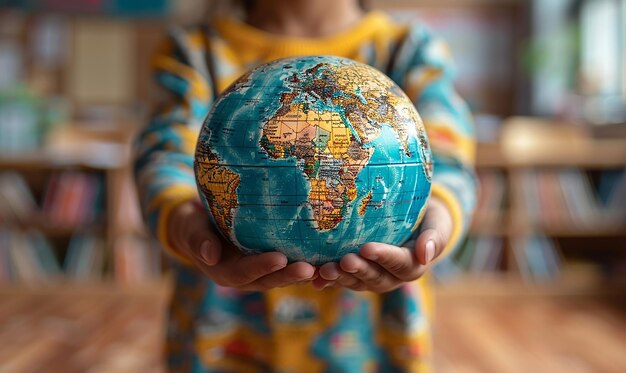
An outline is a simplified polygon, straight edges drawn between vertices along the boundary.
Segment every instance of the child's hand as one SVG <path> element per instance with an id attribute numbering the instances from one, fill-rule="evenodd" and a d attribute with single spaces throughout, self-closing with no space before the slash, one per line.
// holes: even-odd
<path id="1" fill-rule="evenodd" d="M 175 209 L 170 216 L 168 224 L 168 235 L 171 245 L 181 254 L 192 261 L 194 265 L 219 285 L 251 291 L 260 291 L 312 280 L 315 274 L 315 268 L 308 263 L 300 262 L 288 264 L 286 256 L 278 252 L 272 252 L 255 255 L 245 255 L 233 245 L 229 243 L 211 229 L 207 213 L 197 201 L 191 201 L 183 204 Z"/>
<path id="2" fill-rule="evenodd" d="M 440 255 L 450 239 L 453 229 L 453 221 L 450 213 L 442 201 L 433 198 L 429 203 L 425 216 L 420 228 L 421 232 L 415 243 L 415 250 L 403 247 L 398 247 L 380 243 L 368 243 L 363 245 L 359 254 L 349 254 L 343 257 L 339 263 L 326 263 L 319 270 L 320 276 L 312 282 L 316 288 L 321 289 L 329 286 L 350 288 L 359 291 L 366 290 L 381 293 L 396 289 L 404 283 L 416 280 L 424 274 L 433 260 Z"/>

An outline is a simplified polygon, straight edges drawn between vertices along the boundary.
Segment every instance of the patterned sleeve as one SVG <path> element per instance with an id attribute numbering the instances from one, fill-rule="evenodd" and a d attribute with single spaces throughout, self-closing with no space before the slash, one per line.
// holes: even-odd
<path id="1" fill-rule="evenodd" d="M 167 93 L 168 99 L 155 113 L 146 127 L 140 133 L 135 142 L 135 172 L 142 210 L 148 226 L 159 239 L 168 253 L 186 262 L 186 260 L 170 247 L 167 235 L 166 223 L 169 213 L 177 206 L 184 202 L 198 197 L 193 170 L 193 156 L 198 132 L 204 118 L 208 112 L 213 100 L 213 93 L 204 58 L 204 41 L 202 35 L 175 30 L 157 53 L 153 61 L 154 76 L 159 86 Z"/>
<path id="2" fill-rule="evenodd" d="M 413 26 L 398 47 L 396 57 L 391 67 L 390 76 L 400 85 L 415 104 L 425 124 L 433 155 L 434 170 L 432 195 L 442 200 L 448 207 L 453 217 L 454 227 L 452 236 L 444 252 L 446 256 L 457 247 L 467 231 L 476 202 L 477 185 L 473 168 L 475 149 L 474 130 L 470 111 L 465 103 L 456 92 L 453 85 L 453 74 L 450 53 L 446 44 L 432 36 L 424 27 Z"/>

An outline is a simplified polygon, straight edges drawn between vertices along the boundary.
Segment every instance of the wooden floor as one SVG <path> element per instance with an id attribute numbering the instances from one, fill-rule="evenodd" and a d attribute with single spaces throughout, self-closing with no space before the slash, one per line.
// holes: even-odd
<path id="1" fill-rule="evenodd" d="M 555 296 L 469 295 L 443 291 L 438 297 L 435 330 L 435 365 L 439 372 L 626 372 L 626 312 L 602 299 Z M 163 372 L 160 354 L 165 294 L 162 290 L 123 292 L 106 289 L 93 290 L 88 288 L 49 291 L 44 288 L 26 291 L 0 288 L 0 372 Z"/>
<path id="2" fill-rule="evenodd" d="M 601 301 L 569 298 L 440 298 L 437 307 L 435 350 L 437 371 L 444 372 L 594 372 L 626 372 L 626 314 Z"/>
<path id="3" fill-rule="evenodd" d="M 164 296 L 166 292 L 152 288 L 128 293 L 117 291 L 111 287 L 103 288 L 86 287 L 85 288 L 30 289 L 23 291 L 12 289 L 0 289 L 0 373 L 43 372 L 58 373 L 85 372 L 163 372 L 160 353 L 160 341 L 163 336 Z"/>

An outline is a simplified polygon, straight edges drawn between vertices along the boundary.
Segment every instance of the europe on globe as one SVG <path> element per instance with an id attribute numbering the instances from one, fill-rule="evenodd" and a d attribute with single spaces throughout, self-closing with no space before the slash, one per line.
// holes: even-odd
<path id="1" fill-rule="evenodd" d="M 195 155 L 194 168 L 200 196 L 214 224 L 225 237 L 247 254 L 282 251 L 290 261 L 306 261 L 315 265 L 338 260 L 348 253 L 355 252 L 366 242 L 381 242 L 398 245 L 410 238 L 422 219 L 430 193 L 432 168 L 430 149 L 423 124 L 412 102 L 390 78 L 372 67 L 348 59 L 329 56 L 308 56 L 276 60 L 253 69 L 237 80 L 217 98 L 200 131 Z"/>

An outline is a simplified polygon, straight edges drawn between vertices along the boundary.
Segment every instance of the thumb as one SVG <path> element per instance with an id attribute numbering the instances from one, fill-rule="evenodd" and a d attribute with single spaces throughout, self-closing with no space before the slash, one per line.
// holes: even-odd
<path id="1" fill-rule="evenodd" d="M 212 266 L 216 264 L 220 261 L 222 248 L 221 241 L 219 237 L 207 228 L 197 230 L 190 235 L 189 242 L 189 247 L 193 255 L 207 265 Z"/>
<path id="2" fill-rule="evenodd" d="M 425 266 L 430 263 L 442 253 L 447 243 L 441 232 L 433 228 L 422 230 L 416 241 L 415 251 L 418 262 Z"/>
<path id="3" fill-rule="evenodd" d="M 437 198 L 433 198 L 429 203 L 429 206 L 421 226 L 421 232 L 418 237 L 416 242 L 415 251 L 418 260 L 421 264 L 426 265 L 430 263 L 442 253 L 446 247 L 451 236 L 453 228 L 453 222 L 451 214 L 445 204 Z"/>
<path id="4" fill-rule="evenodd" d="M 194 258 L 207 265 L 211 266 L 217 264 L 220 259 L 222 249 L 220 239 L 212 230 L 210 224 L 207 213 L 197 201 L 188 201 L 175 208 L 170 216 L 168 224 L 168 235 L 170 243 L 175 247 L 182 251 L 187 257 Z"/>

